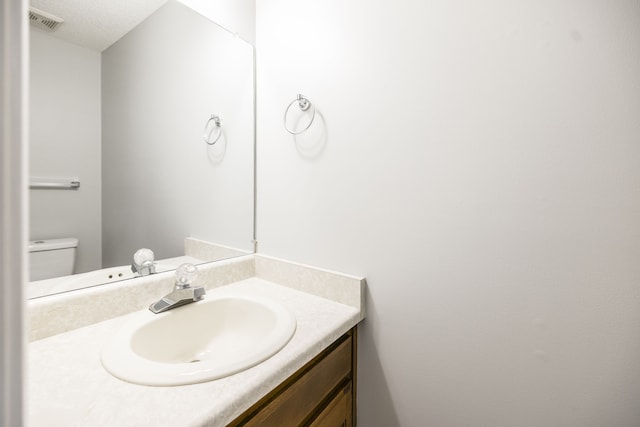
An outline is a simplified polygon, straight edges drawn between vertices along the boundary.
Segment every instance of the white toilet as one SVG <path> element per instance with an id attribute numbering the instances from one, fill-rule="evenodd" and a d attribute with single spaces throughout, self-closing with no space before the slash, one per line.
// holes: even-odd
<path id="1" fill-rule="evenodd" d="M 74 238 L 64 238 L 60 239 L 37 240 L 29 242 L 29 281 L 34 281 L 69 275 L 73 274 L 75 261 L 75 255 L 78 244 L 78 239 Z"/>

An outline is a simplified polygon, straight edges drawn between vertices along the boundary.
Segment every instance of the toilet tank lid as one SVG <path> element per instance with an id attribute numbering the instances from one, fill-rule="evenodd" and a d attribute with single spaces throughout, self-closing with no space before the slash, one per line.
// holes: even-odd
<path id="1" fill-rule="evenodd" d="M 29 252 L 34 252 L 54 250 L 59 249 L 74 248 L 78 246 L 78 238 L 62 238 L 60 239 L 34 240 L 29 242 Z"/>

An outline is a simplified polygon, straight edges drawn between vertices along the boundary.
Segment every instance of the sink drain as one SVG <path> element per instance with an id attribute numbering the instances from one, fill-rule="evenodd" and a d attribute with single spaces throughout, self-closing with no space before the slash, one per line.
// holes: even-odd
<path id="1" fill-rule="evenodd" d="M 199 362 L 202 360 L 198 359 L 194 359 L 189 362 L 190 363 L 194 363 Z"/>

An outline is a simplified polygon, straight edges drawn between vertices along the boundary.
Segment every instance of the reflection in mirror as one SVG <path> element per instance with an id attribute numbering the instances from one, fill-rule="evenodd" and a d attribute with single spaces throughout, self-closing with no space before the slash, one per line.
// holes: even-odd
<path id="1" fill-rule="evenodd" d="M 68 34 L 31 29 L 30 132 L 30 172 L 34 185 L 30 191 L 30 269 L 42 268 L 41 272 L 34 272 L 26 294 L 33 297 L 135 277 L 131 267 L 134 252 L 144 247 L 153 250 L 157 272 L 172 270 L 184 262 L 201 263 L 253 252 L 254 194 L 254 82 L 253 47 L 178 1 L 171 0 L 161 5 L 155 0 L 154 12 L 104 50 L 84 47 L 78 39 L 70 43 Z M 212 145 L 205 143 L 205 125 L 213 114 L 220 118 L 219 139 Z M 79 186 L 66 189 L 46 188 L 47 183 L 79 182 Z M 68 17 L 61 27 L 74 25 Z M 52 266 L 61 267 L 64 271 L 50 272 Z M 73 277 L 54 277 L 73 273 Z"/>

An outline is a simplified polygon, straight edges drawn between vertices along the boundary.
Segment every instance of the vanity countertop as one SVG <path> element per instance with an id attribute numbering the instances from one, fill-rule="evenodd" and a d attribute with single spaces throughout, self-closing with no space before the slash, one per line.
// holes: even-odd
<path id="1" fill-rule="evenodd" d="M 289 343 L 278 353 L 256 366 L 225 378 L 198 384 L 168 387 L 142 386 L 125 382 L 110 375 L 101 365 L 100 354 L 102 347 L 115 332 L 136 313 L 125 315 L 29 343 L 27 418 L 29 427 L 55 426 L 224 426 L 300 368 L 322 350 L 358 323 L 364 316 L 357 308 L 274 283 L 257 276 L 207 291 L 209 296 L 232 291 L 271 298 L 288 307 L 297 318 L 297 329 Z"/>

